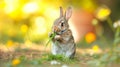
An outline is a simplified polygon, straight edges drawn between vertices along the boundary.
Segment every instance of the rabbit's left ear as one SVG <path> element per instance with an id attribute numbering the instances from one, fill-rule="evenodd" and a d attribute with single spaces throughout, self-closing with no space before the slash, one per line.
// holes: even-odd
<path id="1" fill-rule="evenodd" d="M 60 17 L 63 17 L 63 9 L 60 5 Z"/>
<path id="2" fill-rule="evenodd" d="M 72 7 L 68 7 L 66 11 L 65 16 L 66 20 L 69 20 L 70 16 L 71 18 L 72 12 Z"/>

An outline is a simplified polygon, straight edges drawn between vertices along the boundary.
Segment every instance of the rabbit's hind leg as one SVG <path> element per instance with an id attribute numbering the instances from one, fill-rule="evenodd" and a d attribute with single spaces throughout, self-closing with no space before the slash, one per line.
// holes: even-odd
<path id="1" fill-rule="evenodd" d="M 61 54 L 61 50 L 56 44 L 52 43 L 52 47 L 51 51 L 53 55 Z"/>
<path id="2" fill-rule="evenodd" d="M 76 48 L 74 44 L 71 48 L 70 47 L 68 51 L 67 49 L 65 56 L 69 58 L 74 58 L 76 52 Z"/>

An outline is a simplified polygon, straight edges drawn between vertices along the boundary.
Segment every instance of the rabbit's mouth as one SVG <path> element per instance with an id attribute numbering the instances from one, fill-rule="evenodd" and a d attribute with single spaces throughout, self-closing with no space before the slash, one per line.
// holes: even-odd
<path id="1" fill-rule="evenodd" d="M 61 30 L 57 27 L 55 26 L 53 30 L 54 30 L 55 33 L 60 35 L 61 34 Z"/>
<path id="2" fill-rule="evenodd" d="M 66 32 L 68 30 L 66 29 L 64 30 L 57 32 L 59 31 L 55 32 L 57 35 L 60 35 Z"/>
<path id="3" fill-rule="evenodd" d="M 60 35 L 67 31 L 67 29 L 66 28 L 62 29 L 55 26 L 54 28 L 54 32 L 58 35 Z"/>
<path id="4" fill-rule="evenodd" d="M 60 32 L 63 33 L 67 31 L 67 29 L 63 30 Z"/>
<path id="5" fill-rule="evenodd" d="M 63 33 L 59 32 L 54 32 L 58 35 L 61 35 Z"/>

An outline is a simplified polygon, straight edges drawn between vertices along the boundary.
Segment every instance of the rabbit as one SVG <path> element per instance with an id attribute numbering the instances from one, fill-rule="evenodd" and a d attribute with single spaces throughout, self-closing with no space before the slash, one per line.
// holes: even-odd
<path id="1" fill-rule="evenodd" d="M 68 20 L 69 20 L 72 14 L 72 8 L 70 7 L 68 7 L 65 13 L 65 15 L 63 15 L 63 9 L 64 8 L 60 7 L 60 14 L 59 18 L 57 18 L 54 22 L 52 27 L 52 31 L 49 35 L 49 37 L 51 37 L 53 33 L 57 33 L 56 34 L 52 40 L 52 44 L 51 48 L 52 46 L 51 53 L 54 55 L 62 55 L 68 58 L 74 58 L 74 56 L 76 52 L 76 44 L 75 44 L 73 36 L 71 30 L 69 28 Z"/>

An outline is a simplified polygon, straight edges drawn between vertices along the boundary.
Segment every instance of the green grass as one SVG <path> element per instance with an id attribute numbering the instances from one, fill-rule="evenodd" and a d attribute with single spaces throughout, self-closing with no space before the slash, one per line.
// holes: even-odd
<path id="1" fill-rule="evenodd" d="M 42 56 L 44 56 L 44 58 L 41 58 L 46 61 L 50 61 L 54 60 L 66 63 L 73 63 L 77 61 L 77 59 L 75 58 L 71 59 L 66 57 L 62 55 L 54 55 L 50 54 L 46 54 Z"/>

